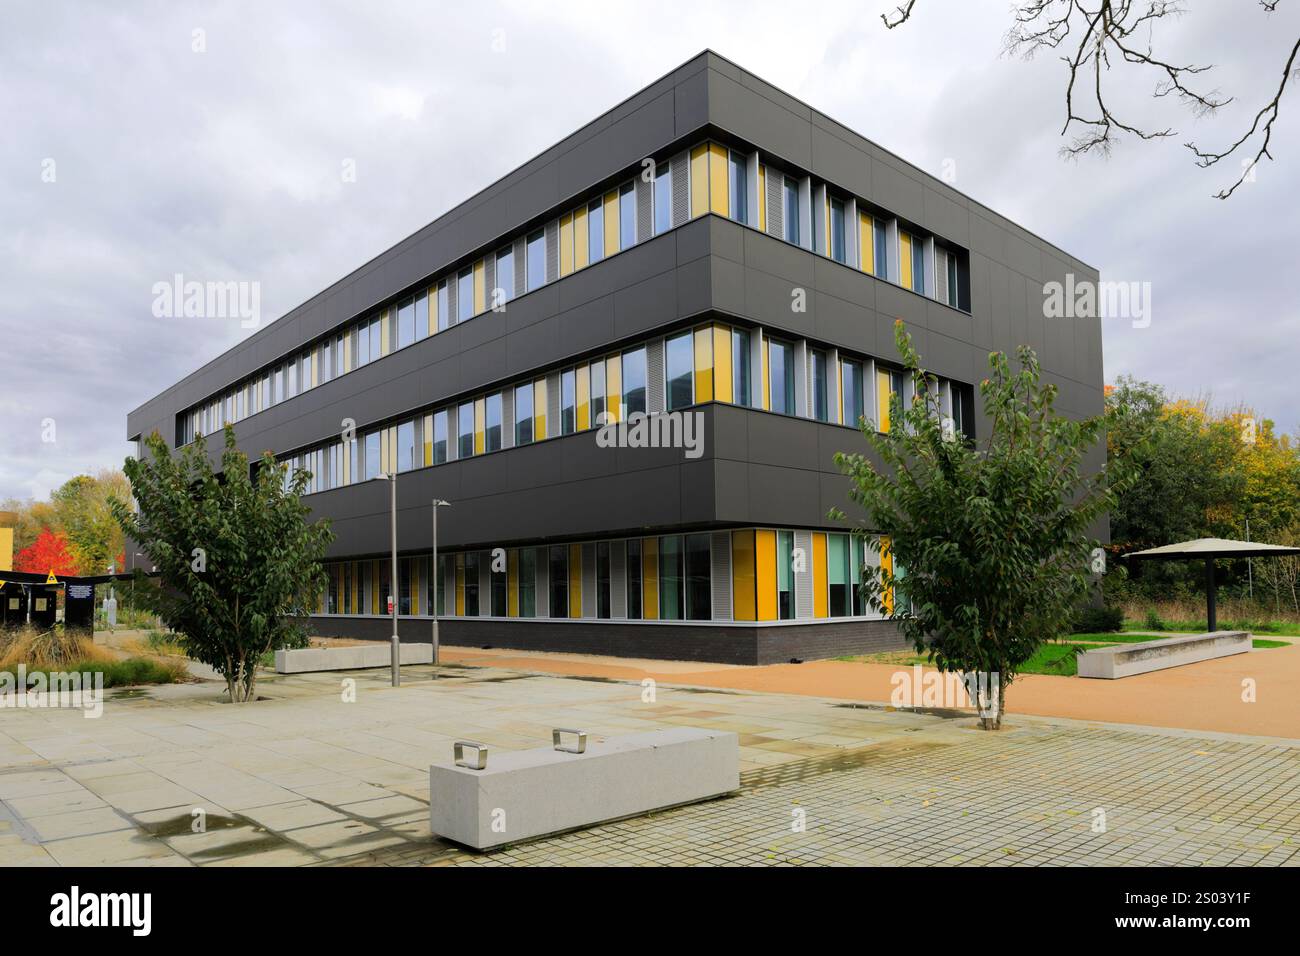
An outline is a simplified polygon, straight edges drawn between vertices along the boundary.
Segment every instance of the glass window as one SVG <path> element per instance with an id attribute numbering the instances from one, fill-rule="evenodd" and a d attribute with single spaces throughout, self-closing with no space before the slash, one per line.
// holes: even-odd
<path id="1" fill-rule="evenodd" d="M 874 241 L 873 261 L 875 268 L 875 275 L 880 278 L 887 278 L 887 227 L 884 221 L 875 218 L 873 231 Z"/>
<path id="2" fill-rule="evenodd" d="M 553 618 L 563 618 L 568 616 L 568 547 L 563 544 L 549 547 L 549 616 Z"/>
<path id="3" fill-rule="evenodd" d="M 444 279 L 439 282 L 436 295 L 436 302 L 437 314 L 436 318 L 438 331 L 444 331 L 452 325 L 450 314 L 448 281 Z"/>
<path id="4" fill-rule="evenodd" d="M 708 534 L 690 534 L 685 536 L 686 592 L 686 617 L 691 620 L 710 620 L 712 615 L 711 600 L 711 559 L 710 538 Z"/>
<path id="5" fill-rule="evenodd" d="M 490 615 L 498 617 L 507 617 L 507 594 L 508 572 L 504 566 L 499 571 L 489 565 L 490 573 L 489 581 L 490 585 Z"/>
<path id="6" fill-rule="evenodd" d="M 420 462 L 416 455 L 414 435 L 414 420 L 400 423 L 397 429 L 397 468 L 399 473 L 407 471 L 419 466 Z"/>
<path id="7" fill-rule="evenodd" d="M 610 543 L 603 541 L 596 544 L 596 609 L 598 618 L 607 619 L 611 617 L 611 588 Z"/>
<path id="8" fill-rule="evenodd" d="M 565 435 L 574 433 L 576 425 L 576 379 L 575 370 L 570 369 L 563 372 L 560 377 L 561 391 L 560 409 L 561 427 L 561 434 Z"/>
<path id="9" fill-rule="evenodd" d="M 636 243 L 636 201 L 633 183 L 627 183 L 620 188 L 619 195 L 619 217 L 620 249 L 627 249 Z"/>
<path id="10" fill-rule="evenodd" d="M 534 440 L 533 431 L 533 398 L 534 392 L 533 383 L 529 383 L 516 387 L 514 404 L 515 420 L 514 445 L 519 446 L 529 444 Z"/>
<path id="11" fill-rule="evenodd" d="M 440 464 L 447 461 L 448 449 L 448 423 L 449 411 L 441 408 L 432 415 L 433 433 L 430 464 Z"/>
<path id="12" fill-rule="evenodd" d="M 481 558 L 480 552 L 469 552 L 464 555 L 464 616 L 479 616 L 479 570 Z"/>
<path id="13" fill-rule="evenodd" d="M 332 341 L 328 340 L 323 343 L 322 350 L 321 383 L 323 384 L 329 381 L 332 375 L 333 369 L 333 356 Z M 253 396 L 253 402 L 256 403 L 256 392 L 254 389 Z"/>
<path id="14" fill-rule="evenodd" d="M 660 560 L 660 609 L 659 619 L 664 620 L 683 620 L 684 614 L 682 536 L 672 535 L 659 538 Z"/>
<path id="15" fill-rule="evenodd" d="M 792 619 L 795 612 L 792 587 L 793 573 L 792 566 L 793 544 L 793 533 L 788 531 L 777 531 L 777 561 L 778 613 L 780 619 Z"/>
<path id="16" fill-rule="evenodd" d="M 631 539 L 626 542 L 626 578 L 627 618 L 635 620 L 640 620 L 642 616 L 642 547 L 640 539 Z"/>
<path id="17" fill-rule="evenodd" d="M 532 618 L 536 616 L 536 595 L 537 549 L 529 547 L 520 549 L 519 554 L 518 580 L 519 600 L 519 616 L 523 618 Z"/>
<path id="18" fill-rule="evenodd" d="M 473 271 L 472 267 L 461 270 L 457 277 L 457 322 L 466 321 L 474 315 L 474 292 Z"/>
<path id="19" fill-rule="evenodd" d="M 429 324 L 428 320 L 429 298 L 427 292 L 422 292 L 414 299 L 414 317 L 415 337 L 418 342 L 429 334 Z"/>
<path id="20" fill-rule="evenodd" d="M 672 225 L 672 198 L 671 169 L 668 163 L 659 165 L 655 173 L 654 187 L 654 230 L 656 235 L 668 231 Z"/>
<path id="21" fill-rule="evenodd" d="M 731 329 L 732 343 L 733 399 L 735 404 L 749 407 L 751 398 L 750 359 L 750 336 L 747 330 Z"/>
<path id="22" fill-rule="evenodd" d="M 508 247 L 497 254 L 496 269 L 496 288 L 502 291 L 494 294 L 494 304 L 503 304 L 514 296 L 514 270 L 513 249 Z"/>
<path id="23" fill-rule="evenodd" d="M 590 364 L 590 399 L 591 405 L 590 420 L 593 427 L 601 427 L 601 417 L 605 412 L 606 395 L 605 380 L 605 362 L 601 359 L 597 359 Z"/>
<path id="24" fill-rule="evenodd" d="M 604 252 L 604 218 L 601 200 L 597 199 L 589 204 L 587 217 L 588 225 L 588 257 L 589 263 L 593 264 L 603 258 Z"/>
<path id="25" fill-rule="evenodd" d="M 793 415 L 795 409 L 794 398 L 794 385 L 793 352 L 792 346 L 778 341 L 768 340 L 769 358 L 769 374 L 770 384 L 769 407 L 771 411 Z"/>
<path id="26" fill-rule="evenodd" d="M 546 280 L 546 259 L 544 230 L 539 230 L 527 238 L 526 255 L 526 278 L 528 291 L 532 291 L 544 285 Z"/>
<path id="27" fill-rule="evenodd" d="M 827 534 L 828 547 L 829 615 L 833 617 L 841 617 L 850 615 L 852 608 L 850 564 L 850 539 L 847 534 Z"/>
<path id="28" fill-rule="evenodd" d="M 641 347 L 631 351 L 623 353 L 621 365 L 623 391 L 624 415 L 629 415 L 634 412 L 645 412 L 647 408 L 646 399 L 646 387 L 647 377 L 645 348 Z"/>
<path id="29" fill-rule="evenodd" d="M 912 289 L 917 292 L 924 293 L 926 288 L 925 271 L 924 240 L 918 237 L 912 237 L 911 245 L 912 257 L 912 274 L 913 282 Z"/>
<path id="30" fill-rule="evenodd" d="M 368 331 L 369 339 L 369 351 L 370 361 L 374 361 L 381 357 L 382 353 L 381 348 L 382 343 L 381 324 L 378 317 L 369 323 Z"/>
<path id="31" fill-rule="evenodd" d="M 784 221 L 785 241 L 798 245 L 800 241 L 799 230 L 799 194 L 798 181 L 787 176 L 784 180 Z"/>
<path id="32" fill-rule="evenodd" d="M 415 340 L 415 304 L 413 300 L 409 300 L 398 307 L 397 318 L 397 328 L 398 336 L 397 347 L 401 348 L 411 345 Z"/>
<path id="33" fill-rule="evenodd" d="M 474 403 L 470 401 L 460 405 L 458 411 L 458 458 L 470 458 L 474 452 Z"/>
<path id="34" fill-rule="evenodd" d="M 832 198 L 830 205 L 830 239 L 831 243 L 830 254 L 835 261 L 842 263 L 847 263 L 845 232 L 845 213 L 844 204 L 840 199 Z"/>
<path id="35" fill-rule="evenodd" d="M 502 396 L 500 392 L 487 396 L 486 403 L 486 421 L 485 450 L 489 452 L 502 448 Z"/>
<path id="36" fill-rule="evenodd" d="M 365 469 L 362 480 L 376 478 L 382 472 L 380 432 L 373 432 L 366 435 L 364 439 L 365 449 L 364 453 Z"/>
<path id="37" fill-rule="evenodd" d="M 287 363 L 286 398 L 292 398 L 297 394 L 298 370 L 297 361 Z M 229 417 L 225 410 L 225 404 L 223 401 L 222 422 L 228 421 Z"/>
<path id="38" fill-rule="evenodd" d="M 672 410 L 693 405 L 694 353 L 693 342 L 694 338 L 691 331 L 667 340 L 666 350 L 667 408 Z"/>
<path id="39" fill-rule="evenodd" d="M 731 152 L 729 158 L 729 193 L 731 218 L 742 223 L 747 222 L 747 200 L 748 200 L 746 159 L 741 153 Z"/>
<path id="40" fill-rule="evenodd" d="M 865 415 L 863 373 L 861 364 L 853 361 L 841 361 L 842 422 L 855 428 L 859 426 L 859 419 Z"/>
<path id="41" fill-rule="evenodd" d="M 817 421 L 829 422 L 827 356 L 825 352 L 814 349 L 811 353 L 812 375 L 813 416 Z"/>

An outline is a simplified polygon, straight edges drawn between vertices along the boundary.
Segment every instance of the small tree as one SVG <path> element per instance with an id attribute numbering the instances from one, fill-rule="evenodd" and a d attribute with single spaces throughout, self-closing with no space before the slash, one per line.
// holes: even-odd
<path id="1" fill-rule="evenodd" d="M 1073 609 L 1087 591 L 1095 543 L 1087 533 L 1114 501 L 1113 465 L 1092 476 L 1082 474 L 1083 457 L 1102 440 L 1104 417 L 1072 420 L 1054 412 L 1055 387 L 1041 383 L 1039 363 L 1031 348 L 1018 349 L 1020 371 L 1012 372 L 1005 353 L 990 354 L 990 376 L 979 386 L 990 432 L 979 447 L 963 438 L 941 414 L 939 396 L 900 320 L 895 327 L 895 340 L 910 372 L 915 398 L 907 407 L 897 394 L 890 399 L 890 429 L 882 434 L 866 421 L 862 432 L 880 460 L 880 466 L 864 455 L 837 453 L 835 461 L 852 482 L 850 498 L 865 510 L 864 522 L 854 530 L 879 552 L 885 535 L 892 562 L 862 569 L 862 589 L 870 607 L 883 612 L 892 593 L 894 615 L 904 635 L 942 671 L 961 672 L 977 703 L 984 729 L 1000 729 L 1007 689 L 1021 667 L 1043 643 L 1065 632 Z"/>
<path id="2" fill-rule="evenodd" d="M 321 562 L 332 535 L 326 522 L 307 523 L 308 508 L 300 500 L 310 474 L 297 470 L 286 487 L 283 467 L 267 452 L 252 477 L 248 457 L 237 449 L 233 429 L 226 426 L 220 474 L 213 472 L 202 436 L 175 456 L 156 431 L 145 441 L 154 461 L 127 459 L 124 468 L 140 510 L 133 515 L 122 501 L 114 499 L 112 512 L 128 536 L 141 544 L 160 574 L 159 588 L 141 588 L 143 603 L 179 634 L 186 654 L 213 667 L 225 678 L 232 702 L 254 700 L 258 660 L 268 651 L 305 643 L 305 619 L 326 581 Z"/>

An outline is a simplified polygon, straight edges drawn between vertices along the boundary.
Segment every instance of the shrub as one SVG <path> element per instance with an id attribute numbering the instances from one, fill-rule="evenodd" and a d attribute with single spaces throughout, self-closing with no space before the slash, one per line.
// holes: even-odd
<path id="1" fill-rule="evenodd" d="M 1146 612 L 1144 620 L 1144 625 L 1146 629 L 1156 631 L 1162 631 L 1166 630 L 1166 623 L 1161 618 L 1154 608 L 1149 608 Z"/>
<path id="2" fill-rule="evenodd" d="M 1076 611 L 1073 623 L 1074 633 L 1090 633 L 1117 632 L 1123 630 L 1124 616 L 1121 608 L 1108 606 L 1097 607 L 1091 606 L 1081 607 Z"/>

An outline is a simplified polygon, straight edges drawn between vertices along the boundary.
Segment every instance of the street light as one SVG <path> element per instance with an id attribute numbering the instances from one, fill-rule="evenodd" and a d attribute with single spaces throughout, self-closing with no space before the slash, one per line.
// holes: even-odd
<path id="1" fill-rule="evenodd" d="M 391 649 L 391 683 L 394 688 L 400 686 L 400 643 L 398 631 L 398 610 L 397 591 L 398 571 L 397 548 L 396 499 L 396 473 L 388 474 L 382 472 L 375 476 L 377 480 L 389 481 L 391 491 L 390 502 L 391 562 L 389 602 L 391 606 L 392 624 Z"/>
<path id="2" fill-rule="evenodd" d="M 440 645 L 438 627 L 438 600 L 442 593 L 443 582 L 438 567 L 438 545 L 437 516 L 439 507 L 450 506 L 449 502 L 445 500 L 434 498 L 431 505 L 432 521 L 432 559 L 430 571 L 434 584 L 434 595 L 432 611 L 432 626 L 431 630 L 432 648 L 432 663 L 438 666 Z"/>

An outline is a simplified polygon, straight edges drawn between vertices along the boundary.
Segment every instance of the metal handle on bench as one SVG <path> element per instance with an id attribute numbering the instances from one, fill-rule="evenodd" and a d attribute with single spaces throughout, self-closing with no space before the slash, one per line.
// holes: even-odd
<path id="1" fill-rule="evenodd" d="M 488 747 L 484 744 L 471 741 L 456 741 L 453 748 L 455 765 L 475 770 L 482 770 L 486 767 L 488 755 Z M 475 752 L 471 761 L 465 759 L 464 753 L 466 748 L 471 748 Z"/>
<path id="2" fill-rule="evenodd" d="M 552 733 L 554 750 L 562 752 L 581 754 L 586 751 L 588 733 L 584 730 L 561 728 L 554 728 Z M 571 747 L 561 746 L 561 737 L 566 734 L 576 736 L 576 745 Z"/>

